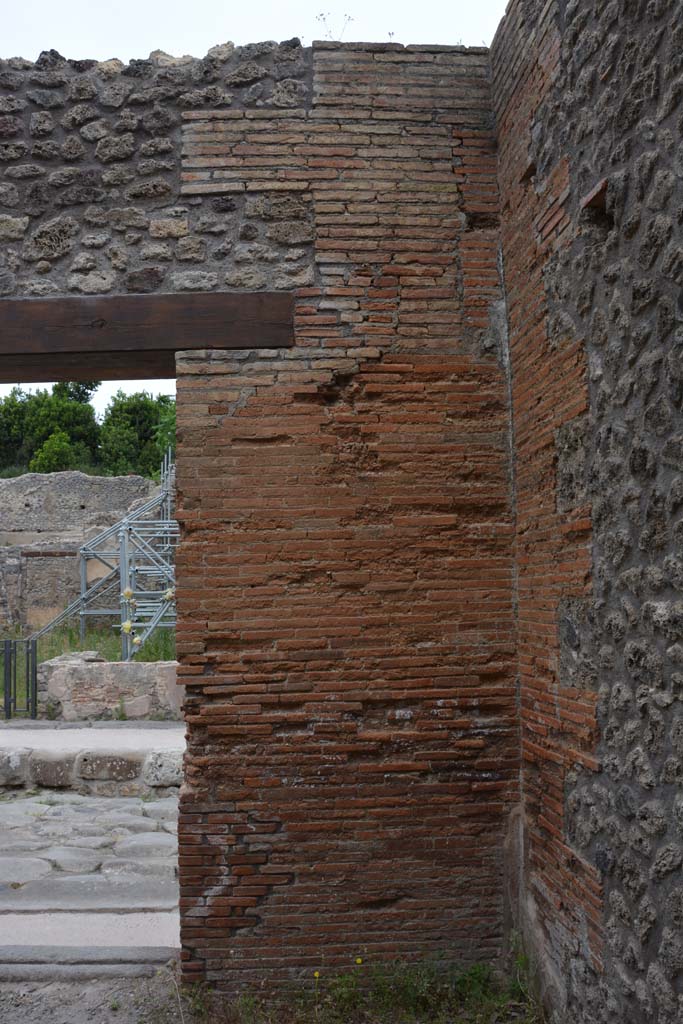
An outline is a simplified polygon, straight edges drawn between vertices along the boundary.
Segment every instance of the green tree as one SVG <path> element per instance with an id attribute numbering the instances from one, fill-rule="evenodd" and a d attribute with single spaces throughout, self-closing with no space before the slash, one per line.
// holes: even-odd
<path id="1" fill-rule="evenodd" d="M 170 400 L 169 404 L 161 406 L 160 415 L 155 434 L 157 442 L 162 454 L 169 448 L 175 449 L 176 441 L 176 404 L 175 400 Z"/>
<path id="2" fill-rule="evenodd" d="M 17 387 L 10 394 L 0 401 L 0 471 L 16 467 L 25 469 L 42 446 L 55 432 L 64 432 L 82 460 L 82 468 L 86 469 L 95 461 L 99 438 L 99 429 L 93 408 L 87 400 L 93 382 L 80 391 L 79 385 L 61 384 L 53 386 L 52 392 L 43 390 L 30 394 Z"/>
<path id="3" fill-rule="evenodd" d="M 92 381 L 70 382 L 59 382 L 53 385 L 52 393 L 56 396 L 73 400 L 82 404 L 90 403 L 93 395 L 101 385 L 102 381 Z"/>
<path id="4" fill-rule="evenodd" d="M 67 432 L 60 430 L 55 430 L 45 441 L 36 452 L 29 464 L 29 471 L 39 473 L 50 473 L 78 468 L 81 464 L 85 454 L 81 445 L 72 443 Z"/>
<path id="5" fill-rule="evenodd" d="M 139 441 L 137 433 L 132 425 L 125 423 L 109 422 L 101 431 L 99 458 L 101 464 L 107 475 L 124 475 L 130 473 L 138 472 L 139 458 Z"/>
<path id="6" fill-rule="evenodd" d="M 100 382 L 63 382 L 53 385 L 51 391 L 43 390 L 30 394 L 17 387 L 5 398 L 0 400 L 0 474 L 9 475 L 25 471 L 50 472 L 71 468 L 115 474 L 137 473 L 155 477 L 167 446 L 174 443 L 175 427 L 175 401 L 167 396 L 153 397 L 143 391 L 129 396 L 119 391 L 108 407 L 101 425 L 97 421 L 90 399 Z"/>
<path id="7" fill-rule="evenodd" d="M 160 442 L 159 424 L 163 414 L 168 416 L 170 407 L 174 404 L 170 397 L 161 395 L 156 398 L 145 392 L 127 395 L 119 391 L 110 402 L 101 425 L 99 457 L 102 466 L 108 474 L 120 474 L 134 472 L 153 477 L 158 472 L 165 445 Z"/>
<path id="8" fill-rule="evenodd" d="M 23 444 L 27 395 L 19 387 L 15 387 L 4 399 L 0 399 L 0 470 L 5 470 L 11 467 L 22 465 L 22 456 L 21 452 Z"/>
<path id="9" fill-rule="evenodd" d="M 26 396 L 21 453 L 27 464 L 48 438 L 57 431 L 63 431 L 69 439 L 82 453 L 86 465 L 96 460 L 100 431 L 92 405 L 86 402 L 78 401 L 53 389 L 52 393 L 42 390 Z"/>

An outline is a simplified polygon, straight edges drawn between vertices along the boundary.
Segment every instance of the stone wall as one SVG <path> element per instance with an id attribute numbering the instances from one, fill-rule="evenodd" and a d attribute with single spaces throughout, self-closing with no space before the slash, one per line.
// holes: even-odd
<path id="1" fill-rule="evenodd" d="M 502 232 L 509 333 L 515 472 L 518 635 L 523 803 L 524 819 L 512 821 L 511 845 L 522 845 L 523 880 L 518 903 L 518 926 L 529 945 L 550 1005 L 563 1006 L 570 964 L 582 942 L 585 956 L 599 956 L 601 931 L 600 884 L 595 868 L 567 844 L 564 808 L 568 774 L 581 764 L 595 765 L 596 720 L 594 687 L 576 633 L 590 587 L 590 504 L 586 495 L 581 427 L 589 405 L 586 357 L 582 340 L 565 331 L 562 319 L 551 319 L 547 289 L 550 272 L 571 231 L 566 207 L 569 196 L 569 169 L 564 149 L 538 168 L 533 134 L 541 101 L 547 96 L 557 75 L 561 32 L 555 5 L 512 4 L 497 36 L 491 55 L 499 142 L 499 181 L 504 204 Z M 566 659 L 560 655 L 566 638 Z M 535 137 L 546 138 L 538 127 Z"/>
<path id="2" fill-rule="evenodd" d="M 18 545 L 43 541 L 56 541 L 73 536 L 84 537 L 90 530 L 104 528 L 123 516 L 134 502 L 149 499 L 155 486 L 151 480 L 135 475 L 112 477 L 92 476 L 77 471 L 44 474 L 30 473 L 18 477 L 0 480 L 0 545 Z"/>
<path id="3" fill-rule="evenodd" d="M 84 541 L 122 518 L 132 506 L 150 497 L 155 485 L 148 479 L 132 475 L 121 477 L 96 477 L 77 472 L 63 472 L 50 474 L 29 474 L 0 481 L 0 627 L 39 628 L 65 608 L 80 593 L 80 574 L 78 549 Z M 98 572 L 94 563 L 89 571 Z"/>
<path id="4" fill-rule="evenodd" d="M 95 651 L 63 655 L 42 663 L 38 669 L 38 700 L 39 716 L 74 721 L 123 718 L 132 720 L 139 719 L 180 720 L 184 687 L 177 685 L 177 667 L 175 662 L 106 662 Z"/>
<path id="5" fill-rule="evenodd" d="M 311 53 L 293 40 L 279 44 L 265 42 L 235 49 L 232 44 L 214 47 L 204 59 L 174 59 L 160 52 L 124 66 L 121 62 L 68 61 L 53 51 L 42 54 L 35 64 L 21 59 L 0 60 L 0 295 L 31 296 L 224 289 L 287 289 L 313 281 L 311 207 L 294 188 L 280 191 L 299 159 L 294 150 L 277 161 L 269 155 L 267 136 L 261 131 L 258 182 L 245 183 L 241 168 L 254 156 L 248 140 L 235 148 L 218 188 L 211 183 L 214 145 L 238 117 L 258 132 L 259 126 L 299 112 L 310 101 Z M 211 112 L 207 130 L 197 135 L 193 118 L 201 109 Z M 180 152 L 186 153 L 188 188 L 180 192 Z"/>
<path id="6" fill-rule="evenodd" d="M 683 9 L 679 3 L 633 1 L 512 3 L 492 51 L 500 140 L 500 181 L 505 200 L 503 237 L 511 333 L 513 414 L 517 475 L 517 549 L 526 862 L 521 921 L 552 991 L 555 1019 L 588 1024 L 680 1021 L 683 1016 L 683 921 L 681 784 L 683 765 L 681 560 L 683 347 L 681 215 L 683 198 L 682 101 Z"/>

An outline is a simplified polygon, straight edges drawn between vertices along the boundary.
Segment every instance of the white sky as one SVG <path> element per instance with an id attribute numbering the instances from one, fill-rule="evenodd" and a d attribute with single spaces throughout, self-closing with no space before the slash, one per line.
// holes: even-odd
<path id="1" fill-rule="evenodd" d="M 262 0 L 252 3 L 231 3 L 221 0 L 121 0 L 20 0 L 10 5 L 9 0 L 0 0 L 0 57 L 21 56 L 34 60 L 42 50 L 54 48 L 68 58 L 119 59 L 143 58 L 156 48 L 177 55 L 203 56 L 211 46 L 230 40 L 240 44 L 268 39 L 280 40 L 298 36 L 306 46 L 314 39 L 341 37 L 346 41 L 391 41 L 405 43 L 488 45 L 505 10 L 507 0 L 376 0 L 372 3 L 344 0 L 343 4 L 329 0 Z M 98 412 L 102 412 L 115 390 L 174 393 L 176 381 L 106 381 L 94 401 Z M 0 384 L 0 398 L 11 388 Z"/>

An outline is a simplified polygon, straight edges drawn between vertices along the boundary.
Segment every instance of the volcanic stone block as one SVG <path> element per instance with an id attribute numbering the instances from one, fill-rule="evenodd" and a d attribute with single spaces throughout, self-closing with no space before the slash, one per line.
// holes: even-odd
<path id="1" fill-rule="evenodd" d="M 29 221 L 29 217 L 14 217 L 6 215 L 0 215 L 0 241 L 18 240 L 23 237 L 27 229 Z"/>
<path id="2" fill-rule="evenodd" d="M 24 785 L 28 774 L 28 763 L 30 751 L 26 748 L 20 748 L 13 750 L 4 752 L 0 752 L 0 786 L 12 787 Z"/>
<path id="3" fill-rule="evenodd" d="M 69 788 L 72 784 L 76 754 L 39 752 L 30 755 L 30 777 L 33 785 L 48 788 Z"/>
<path id="4" fill-rule="evenodd" d="M 144 754 L 112 752 L 94 752 L 86 751 L 79 755 L 76 762 L 76 774 L 81 778 L 87 780 L 116 781 L 128 781 L 137 777 L 140 773 L 144 758 Z"/>
<path id="5" fill-rule="evenodd" d="M 182 783 L 183 773 L 183 756 L 181 751 L 156 751 L 149 755 L 145 762 L 143 770 L 143 782 L 152 787 L 178 786 Z"/>

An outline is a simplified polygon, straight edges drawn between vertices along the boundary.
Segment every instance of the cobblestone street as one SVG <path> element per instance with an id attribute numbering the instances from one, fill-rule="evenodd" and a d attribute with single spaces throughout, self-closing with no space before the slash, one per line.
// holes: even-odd
<path id="1" fill-rule="evenodd" d="M 0 802 L 0 945 L 131 946 L 177 946 L 177 797 L 152 800 L 137 798 L 105 798 L 46 790 L 28 795 L 6 796 Z"/>

